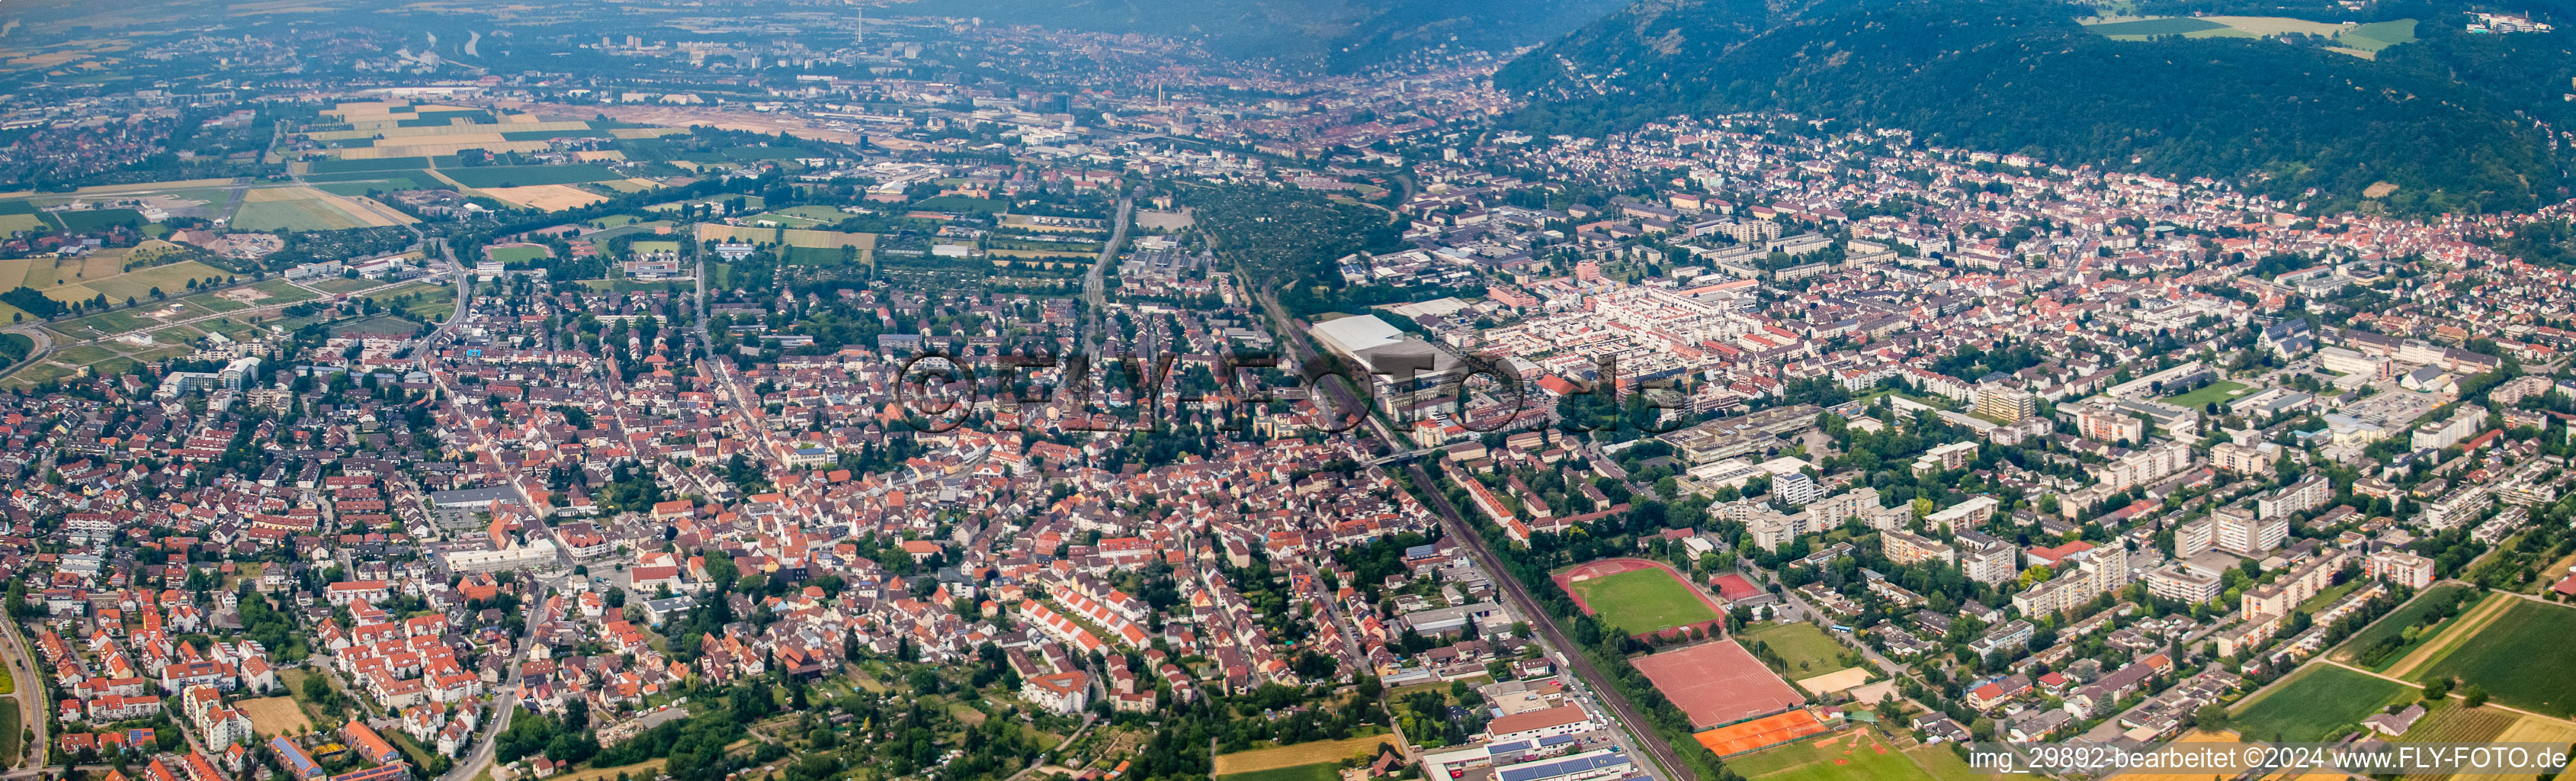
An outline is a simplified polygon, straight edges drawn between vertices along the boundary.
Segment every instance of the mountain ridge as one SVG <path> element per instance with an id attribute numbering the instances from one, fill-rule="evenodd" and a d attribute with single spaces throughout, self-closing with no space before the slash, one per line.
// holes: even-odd
<path id="1" fill-rule="evenodd" d="M 2111 41 L 2072 23 L 2077 8 L 2043 0 L 1981 0 L 1773 3 L 1756 0 L 1646 0 L 1520 57 L 1496 75 L 1496 84 L 1527 101 L 1508 121 L 1530 132 L 1591 134 L 1620 130 L 1670 115 L 1778 111 L 1915 130 L 1926 142 L 2032 155 L 2054 163 L 2163 174 L 2225 176 L 2250 190 L 2327 207 L 2361 206 L 2363 191 L 2383 180 L 2400 187 L 2373 207 L 2405 212 L 2529 210 L 2565 197 L 2565 151 L 2529 125 L 2535 112 L 2557 109 L 2514 93 L 2523 76 L 2478 85 L 2451 74 L 2473 49 L 2505 74 L 2549 70 L 2547 58 L 2497 49 L 2496 36 L 2463 36 L 2436 29 L 2431 40 L 2389 48 L 2376 63 L 2319 48 L 2258 39 Z"/>

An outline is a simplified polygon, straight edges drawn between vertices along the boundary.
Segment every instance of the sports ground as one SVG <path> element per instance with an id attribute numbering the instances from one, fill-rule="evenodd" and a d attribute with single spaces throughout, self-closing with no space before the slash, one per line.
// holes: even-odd
<path id="1" fill-rule="evenodd" d="M 1690 585 L 1684 577 L 1667 565 L 1643 559 L 1619 558 L 1591 562 L 1564 570 L 1554 577 L 1554 581 L 1571 596 L 1582 610 L 1609 625 L 1636 636 L 1705 627 L 1713 631 L 1724 610 L 1711 598 Z"/>
<path id="2" fill-rule="evenodd" d="M 1631 664 L 1647 676 L 1666 697 L 1689 717 L 1696 730 L 1787 712 L 1803 704 L 1803 696 L 1732 640 L 1720 640 L 1634 658 Z"/>

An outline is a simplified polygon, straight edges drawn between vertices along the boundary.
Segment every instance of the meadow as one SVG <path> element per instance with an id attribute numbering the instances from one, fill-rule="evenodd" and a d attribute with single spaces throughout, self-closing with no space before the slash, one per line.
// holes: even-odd
<path id="1" fill-rule="evenodd" d="M 1790 677 L 1805 678 L 1837 671 L 1849 667 L 1840 661 L 1847 648 L 1825 634 L 1824 630 L 1811 623 L 1795 621 L 1750 628 L 1737 634 L 1738 641 L 1748 643 L 1759 641 L 1772 652 L 1783 659 Z"/>

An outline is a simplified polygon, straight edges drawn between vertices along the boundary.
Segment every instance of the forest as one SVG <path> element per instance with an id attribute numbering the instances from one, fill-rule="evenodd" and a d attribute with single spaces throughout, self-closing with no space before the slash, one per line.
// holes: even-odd
<path id="1" fill-rule="evenodd" d="M 2220 38 L 2113 41 L 2073 23 L 2091 9 L 2037 0 L 1907 1 L 1866 5 L 1820 2 L 1772 8 L 1751 0 L 1678 0 L 1639 5 L 1514 61 L 1495 77 L 1498 86 L 1531 98 L 1511 121 L 1536 134 L 1612 132 L 1670 115 L 1779 111 L 1914 130 L 1924 143 L 2030 155 L 2059 164 L 2172 176 L 2225 176 L 2242 189 L 2303 203 L 2312 212 L 2364 207 L 2408 215 L 2533 209 L 2563 198 L 2565 155 L 2534 122 L 2576 119 L 2556 96 L 2576 73 L 2567 31 L 2511 36 L 2462 34 L 2458 16 L 2418 4 L 2420 41 L 2386 49 L 2376 61 L 2260 39 Z M 2380 199 L 2365 199 L 2362 191 L 2381 181 L 2398 187 Z"/>

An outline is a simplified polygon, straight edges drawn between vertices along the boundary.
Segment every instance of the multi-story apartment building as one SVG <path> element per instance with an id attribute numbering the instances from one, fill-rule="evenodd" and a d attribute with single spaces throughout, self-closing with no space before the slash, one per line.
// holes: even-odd
<path id="1" fill-rule="evenodd" d="M 1891 562 L 1900 565 L 1908 565 L 1919 561 L 1936 560 L 1946 564 L 1956 563 L 1958 553 L 1950 546 L 1933 539 L 1899 530 L 1882 532 L 1883 552 Z"/>
<path id="2" fill-rule="evenodd" d="M 2215 510 L 2210 517 L 2214 522 L 2214 544 L 2217 549 L 2244 556 L 2258 556 L 2268 552 L 2282 543 L 2288 535 L 2288 519 L 2284 517 L 2263 518 L 2240 504 Z"/>
<path id="3" fill-rule="evenodd" d="M 2009 423 L 2034 415 L 2037 411 L 2037 397 L 2026 390 L 1999 383 L 1986 383 L 1978 386 L 1974 411 Z"/>
<path id="4" fill-rule="evenodd" d="M 2388 549 L 2372 553 L 2366 563 L 2368 576 L 2392 583 L 2420 589 L 2428 586 L 2437 578 L 2436 565 L 2433 559 L 2402 550 Z"/>
<path id="5" fill-rule="evenodd" d="M 2312 474 L 2298 482 L 2261 497 L 2257 502 L 2258 516 L 2266 519 L 2290 515 L 2321 507 L 2332 499 L 2333 493 L 2330 482 L 2323 474 Z"/>
<path id="6" fill-rule="evenodd" d="M 2145 579 L 2150 593 L 2160 598 L 2178 600 L 2191 605 L 2216 599 L 2221 593 L 2222 579 L 2200 572 L 2180 562 L 2173 562 L 2150 571 Z"/>

